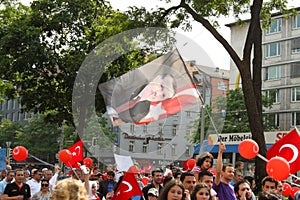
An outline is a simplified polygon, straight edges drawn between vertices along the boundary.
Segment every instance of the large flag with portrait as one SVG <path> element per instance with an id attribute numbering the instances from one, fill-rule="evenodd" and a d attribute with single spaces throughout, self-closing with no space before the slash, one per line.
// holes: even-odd
<path id="1" fill-rule="evenodd" d="M 196 106 L 201 104 L 200 97 L 195 84 L 193 82 L 186 66 L 177 49 L 176 49 L 146 64 L 119 77 L 99 85 L 99 88 L 106 104 L 107 112 L 114 126 L 117 126 L 126 123 L 145 124 L 162 119 L 175 114 L 183 110 L 189 110 Z"/>

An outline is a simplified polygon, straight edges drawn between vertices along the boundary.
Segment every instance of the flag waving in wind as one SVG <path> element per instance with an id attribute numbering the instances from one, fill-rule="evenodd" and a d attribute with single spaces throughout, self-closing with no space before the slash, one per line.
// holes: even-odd
<path id="1" fill-rule="evenodd" d="M 104 98 L 106 104 L 107 112 L 114 126 L 126 123 L 137 123 L 135 124 L 147 123 L 162 119 L 175 114 L 183 110 L 188 110 L 201 104 L 198 91 L 193 83 L 189 73 L 177 49 L 176 49 L 151 62 L 136 69 L 128 72 L 120 77 L 104 83 L 100 84 L 99 88 Z"/>
<path id="2" fill-rule="evenodd" d="M 299 154 L 300 148 L 300 138 L 299 133 L 297 128 L 295 128 L 279 140 L 269 148 L 266 155 L 267 159 L 270 159 L 276 156 L 279 156 L 285 159 L 289 163 L 290 167 L 290 173 L 296 173 L 299 169 L 300 171 L 300 158 Z"/>
<path id="3" fill-rule="evenodd" d="M 113 196 L 111 200 L 125 200 L 129 199 L 134 196 L 142 196 L 143 194 L 137 181 L 135 177 L 134 173 L 126 172 L 119 186 Z"/>
<path id="4" fill-rule="evenodd" d="M 72 159 L 69 163 L 65 164 L 70 167 L 72 167 L 75 163 L 83 161 L 83 145 L 82 140 L 79 140 L 79 141 L 75 143 L 67 149 L 72 153 Z"/>

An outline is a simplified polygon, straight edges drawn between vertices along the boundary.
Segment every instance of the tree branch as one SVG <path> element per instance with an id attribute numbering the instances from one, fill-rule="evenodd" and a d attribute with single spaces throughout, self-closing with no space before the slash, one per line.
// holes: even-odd
<path id="1" fill-rule="evenodd" d="M 218 31 L 213 27 L 209 21 L 202 17 L 197 13 L 183 0 L 181 0 L 180 5 L 180 7 L 184 8 L 193 18 L 196 21 L 200 23 L 217 39 L 226 50 L 240 71 L 240 68 L 242 61 L 236 52 L 222 35 L 220 35 Z"/>

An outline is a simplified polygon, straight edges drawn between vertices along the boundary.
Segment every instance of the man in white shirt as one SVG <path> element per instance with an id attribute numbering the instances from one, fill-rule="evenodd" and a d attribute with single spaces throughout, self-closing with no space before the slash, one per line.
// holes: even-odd
<path id="1" fill-rule="evenodd" d="M 37 169 L 33 171 L 32 179 L 31 179 L 26 182 L 30 187 L 31 194 L 33 197 L 33 195 L 41 190 L 41 184 L 40 182 L 43 176 L 43 174 L 41 170 Z"/>

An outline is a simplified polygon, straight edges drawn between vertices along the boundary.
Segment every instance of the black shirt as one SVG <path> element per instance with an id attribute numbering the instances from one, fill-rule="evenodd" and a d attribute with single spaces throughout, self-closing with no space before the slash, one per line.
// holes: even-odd
<path id="1" fill-rule="evenodd" d="M 24 182 L 21 188 L 19 188 L 19 186 L 14 182 L 12 183 L 7 184 L 6 188 L 5 186 L 4 194 L 7 194 L 9 198 L 10 197 L 21 195 L 23 195 L 24 199 L 22 200 L 26 200 L 31 197 L 31 194 L 29 185 L 25 183 Z"/>

